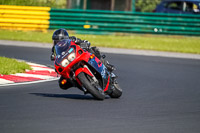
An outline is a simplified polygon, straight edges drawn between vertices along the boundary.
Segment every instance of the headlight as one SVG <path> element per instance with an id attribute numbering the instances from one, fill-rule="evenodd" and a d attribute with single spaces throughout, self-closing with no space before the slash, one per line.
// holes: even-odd
<path id="1" fill-rule="evenodd" d="M 66 67 L 69 63 L 70 62 L 66 59 L 65 59 L 61 62 L 61 66 Z"/>
<path id="2" fill-rule="evenodd" d="M 75 53 L 72 53 L 68 55 L 67 59 L 71 62 L 76 58 Z"/>

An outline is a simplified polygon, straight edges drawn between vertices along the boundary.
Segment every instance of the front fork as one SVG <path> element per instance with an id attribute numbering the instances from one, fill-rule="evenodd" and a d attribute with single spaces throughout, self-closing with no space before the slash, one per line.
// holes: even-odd
<path id="1" fill-rule="evenodd" d="M 82 88 L 85 93 L 87 93 L 87 89 L 83 87 L 82 83 L 80 81 L 77 77 L 79 73 L 83 72 L 91 77 L 92 77 L 93 82 L 96 83 L 100 83 L 98 81 L 91 71 L 88 67 L 87 65 L 83 65 L 83 68 L 80 68 L 75 71 L 74 76 L 77 82 Z"/>

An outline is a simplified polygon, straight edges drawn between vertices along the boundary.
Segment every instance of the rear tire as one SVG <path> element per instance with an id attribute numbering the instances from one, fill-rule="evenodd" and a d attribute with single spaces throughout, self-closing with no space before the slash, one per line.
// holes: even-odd
<path id="1" fill-rule="evenodd" d="M 108 95 L 112 98 L 119 98 L 122 94 L 122 90 L 119 85 L 118 83 L 114 83 L 114 85 L 113 92 L 110 94 Z"/>
<path id="2" fill-rule="evenodd" d="M 102 89 L 102 91 L 98 90 L 95 86 L 91 84 L 88 78 L 90 78 L 86 76 L 85 73 L 81 72 L 78 76 L 78 78 L 82 84 L 92 96 L 99 100 L 104 100 L 105 99 L 105 95 L 103 91 Z"/>

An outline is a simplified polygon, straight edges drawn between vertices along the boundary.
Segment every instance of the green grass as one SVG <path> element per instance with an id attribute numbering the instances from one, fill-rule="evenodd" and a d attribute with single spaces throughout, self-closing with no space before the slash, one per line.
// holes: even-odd
<path id="1" fill-rule="evenodd" d="M 200 37 L 180 36 L 170 36 L 158 35 L 154 35 L 142 34 L 144 35 L 138 34 L 117 35 L 92 35 L 74 34 L 73 32 L 69 32 L 71 36 L 75 36 L 79 38 L 88 40 L 90 41 L 92 46 L 105 47 L 113 47 L 118 48 L 135 49 L 150 50 L 163 51 L 178 52 L 185 53 L 189 53 L 200 54 Z M 28 31 L 27 32 L 21 31 L 0 30 L 0 39 L 5 40 L 13 40 L 28 41 L 39 42 L 48 43 L 52 43 L 51 37 L 53 32 L 53 31 L 44 32 Z"/>
<path id="2" fill-rule="evenodd" d="M 4 57 L 0 57 L 0 74 L 6 75 L 18 73 L 24 72 L 26 69 L 31 70 L 31 67 L 27 64 L 24 62 L 18 61 L 14 59 Z"/>
<path id="3" fill-rule="evenodd" d="M 51 36 L 53 32 L 54 31 L 44 32 L 28 31 L 24 32 L 26 31 L 20 31 L 4 30 L 0 30 L 0 39 L 3 40 L 11 40 L 26 41 L 39 42 L 46 43 L 50 43 L 52 42 L 51 37 Z"/>

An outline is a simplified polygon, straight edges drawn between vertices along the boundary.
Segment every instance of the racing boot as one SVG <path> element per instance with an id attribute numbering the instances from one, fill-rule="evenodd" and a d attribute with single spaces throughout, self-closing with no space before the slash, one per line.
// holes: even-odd
<path id="1" fill-rule="evenodd" d="M 113 71 L 117 69 L 113 66 L 115 65 L 108 64 L 104 65 L 107 67 L 108 71 L 112 72 Z"/>
<path id="2" fill-rule="evenodd" d="M 101 59 L 101 60 L 108 70 L 110 72 L 111 72 L 115 70 L 116 70 L 116 69 L 113 64 L 112 66 L 107 60 L 103 59 Z"/>

